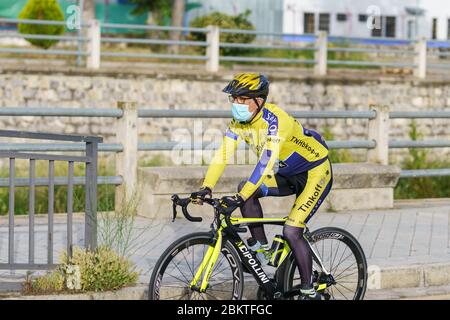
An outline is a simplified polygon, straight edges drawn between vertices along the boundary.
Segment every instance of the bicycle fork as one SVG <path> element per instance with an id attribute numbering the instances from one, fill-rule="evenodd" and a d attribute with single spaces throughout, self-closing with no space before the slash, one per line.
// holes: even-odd
<path id="1" fill-rule="evenodd" d="M 190 288 L 198 291 L 202 293 L 206 291 L 208 284 L 209 279 L 211 275 L 215 264 L 219 256 L 222 246 L 223 237 L 221 232 L 217 232 L 217 240 L 214 246 L 210 246 L 207 251 L 202 261 L 202 262 L 190 284 Z M 204 274 L 200 287 L 196 286 L 200 279 L 202 274 Z"/>

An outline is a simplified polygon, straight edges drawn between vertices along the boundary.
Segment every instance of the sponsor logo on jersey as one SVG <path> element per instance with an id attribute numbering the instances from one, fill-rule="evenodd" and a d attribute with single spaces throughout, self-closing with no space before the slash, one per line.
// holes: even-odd
<path id="1" fill-rule="evenodd" d="M 279 137 L 275 136 L 268 136 L 267 139 L 268 143 L 269 141 L 271 142 L 278 143 L 282 140 Z"/>
<path id="2" fill-rule="evenodd" d="M 293 135 L 290 141 L 291 142 L 293 142 L 298 145 L 304 148 L 312 154 L 317 158 L 321 157 L 320 156 L 319 152 L 317 151 L 312 147 L 305 141 L 294 136 Z"/>
<path id="3" fill-rule="evenodd" d="M 304 212 L 308 212 L 308 208 L 309 209 L 313 206 L 317 199 L 320 195 L 323 188 L 323 185 L 319 184 L 317 184 L 314 190 L 314 194 L 307 199 L 306 203 L 302 203 L 297 210 L 300 210 Z"/>
<path id="4" fill-rule="evenodd" d="M 268 129 L 270 135 L 271 134 L 275 134 L 277 130 L 278 126 L 275 124 L 271 124 L 273 125 L 270 125 Z"/>

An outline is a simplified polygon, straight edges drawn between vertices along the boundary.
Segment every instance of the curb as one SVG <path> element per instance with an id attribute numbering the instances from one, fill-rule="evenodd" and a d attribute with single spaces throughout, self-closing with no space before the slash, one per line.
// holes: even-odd
<path id="1" fill-rule="evenodd" d="M 410 298 L 410 297 L 431 295 L 436 294 L 450 294 L 450 263 L 433 263 L 431 264 L 417 264 L 405 266 L 389 267 L 382 268 L 375 266 L 369 266 L 368 285 L 366 295 L 366 299 L 372 300 Z M 82 294 L 42 295 L 22 295 L 18 292 L 0 294 L 0 300 L 146 300 L 148 292 L 148 284 L 140 284 L 136 286 L 124 288 L 116 291 L 86 293 Z M 244 299 L 255 299 L 257 287 L 255 282 L 247 282 L 245 284 Z"/>
<path id="2" fill-rule="evenodd" d="M 384 267 L 369 266 L 368 285 L 368 290 L 379 290 L 407 288 L 419 288 L 450 285 L 450 263 L 431 263 L 427 264 L 416 264 L 391 267 Z"/>
<path id="3" fill-rule="evenodd" d="M 365 296 L 365 300 L 415 300 L 419 298 L 421 300 L 435 300 L 437 297 L 440 301 L 442 297 L 444 299 L 449 299 L 450 291 L 450 286 L 441 286 L 427 287 L 403 289 L 379 290 L 373 290 L 367 291 Z"/>
<path id="4" fill-rule="evenodd" d="M 78 294 L 45 295 L 22 295 L 19 293 L 12 293 L 2 298 L 0 294 L 0 300 L 147 300 L 147 295 L 148 287 L 143 285 L 139 285 L 137 286 L 124 288 L 116 291 L 101 292 L 97 292 Z"/>

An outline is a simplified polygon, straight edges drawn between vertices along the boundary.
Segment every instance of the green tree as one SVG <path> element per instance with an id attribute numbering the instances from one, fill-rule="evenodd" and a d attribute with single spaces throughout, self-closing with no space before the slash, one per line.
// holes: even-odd
<path id="1" fill-rule="evenodd" d="M 131 0 L 136 6 L 132 13 L 138 15 L 148 12 L 149 13 L 148 17 L 147 24 L 163 24 L 165 17 L 171 17 L 171 25 L 177 27 L 181 27 L 183 23 L 186 7 L 185 0 Z M 180 40 L 181 36 L 181 32 L 177 31 L 170 31 L 170 40 Z M 176 55 L 179 51 L 179 45 L 171 45 L 168 51 Z M 153 33 L 149 32 L 149 37 L 153 37 Z"/>
<path id="2" fill-rule="evenodd" d="M 95 7 L 95 0 L 84 0 L 83 5 L 83 13 L 82 11 L 83 20 L 84 22 L 88 22 L 88 21 L 96 18 Z"/>
<path id="3" fill-rule="evenodd" d="M 214 12 L 208 15 L 199 17 L 191 21 L 190 26 L 202 28 L 211 25 L 215 25 L 225 29 L 234 29 L 255 30 L 254 25 L 248 20 L 251 10 L 247 10 L 243 13 L 233 16 L 219 12 Z M 221 33 L 220 36 L 220 42 L 235 43 L 251 43 L 257 36 L 253 34 L 243 34 Z M 250 49 L 234 48 L 222 48 L 220 52 L 224 55 L 234 55 L 240 53 L 248 52 Z M 190 38 L 195 41 L 205 41 L 206 37 L 205 33 L 200 33 L 192 32 Z"/>
<path id="4" fill-rule="evenodd" d="M 148 13 L 148 17 L 147 24 L 163 24 L 163 20 L 165 16 L 170 16 L 171 0 L 130 0 L 130 2 L 136 5 L 133 11 L 132 10 L 132 14 L 139 15 L 143 14 Z"/>
<path id="5" fill-rule="evenodd" d="M 29 0 L 17 18 L 22 19 L 48 20 L 59 21 L 64 21 L 64 15 L 60 6 L 56 0 Z M 64 26 L 60 25 L 37 25 L 20 23 L 18 27 L 20 33 L 27 34 L 54 35 L 60 35 L 64 33 Z M 25 39 L 36 46 L 47 49 L 59 41 L 57 40 L 29 39 Z"/>

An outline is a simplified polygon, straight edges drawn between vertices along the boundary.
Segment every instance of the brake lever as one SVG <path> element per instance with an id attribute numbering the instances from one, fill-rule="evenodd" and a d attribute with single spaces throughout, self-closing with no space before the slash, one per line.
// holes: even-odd
<path id="1" fill-rule="evenodd" d="M 172 195 L 171 199 L 173 203 L 173 217 L 172 222 L 174 222 L 176 218 L 177 214 L 176 206 L 177 208 L 179 198 L 178 195 L 174 195 L 176 194 Z"/>
<path id="2" fill-rule="evenodd" d="M 173 206 L 173 217 L 172 222 L 176 222 L 175 221 L 177 214 L 176 206 L 177 206 L 174 201 Z"/>

